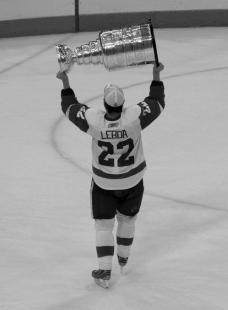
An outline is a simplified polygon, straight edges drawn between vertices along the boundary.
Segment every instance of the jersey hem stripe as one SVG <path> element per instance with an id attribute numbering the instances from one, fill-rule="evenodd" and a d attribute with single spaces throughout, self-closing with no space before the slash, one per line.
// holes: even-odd
<path id="1" fill-rule="evenodd" d="M 130 177 L 142 171 L 146 166 L 146 162 L 144 160 L 141 164 L 136 167 L 125 173 L 119 174 L 112 174 L 101 171 L 103 170 L 98 169 L 93 166 L 92 169 L 93 169 L 93 173 L 100 177 L 106 178 L 109 179 L 121 179 Z"/>

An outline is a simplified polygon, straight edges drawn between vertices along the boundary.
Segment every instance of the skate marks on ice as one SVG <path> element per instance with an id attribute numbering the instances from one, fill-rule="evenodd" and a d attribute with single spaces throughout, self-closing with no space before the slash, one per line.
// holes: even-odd
<path id="1" fill-rule="evenodd" d="M 91 281 L 85 281 L 90 284 L 86 284 L 80 292 L 76 292 L 75 296 L 76 295 L 82 295 L 62 302 L 47 308 L 45 310 L 88 310 L 98 310 L 103 309 L 118 310 L 123 309 L 128 310 L 139 310 L 137 309 L 150 310 L 151 308 L 151 301 L 152 298 L 145 295 L 139 290 L 144 289 L 140 287 L 141 283 L 137 284 L 132 283 L 132 281 L 137 281 L 129 276 L 131 272 L 127 272 L 122 276 L 116 268 L 110 282 L 110 288 L 105 289 L 95 284 L 92 279 Z M 145 294 L 149 294 L 146 291 Z M 137 294 L 139 298 L 136 297 Z"/>
<path id="2" fill-rule="evenodd" d="M 222 236 L 227 229 L 227 219 L 223 218 L 222 214 L 212 211 L 200 213 L 196 210 L 183 211 L 175 210 L 175 205 L 171 205 L 171 211 L 167 203 L 154 208 L 148 208 L 152 198 L 148 198 L 144 203 L 143 216 L 139 216 L 137 234 L 129 265 L 124 276 L 120 275 L 116 260 L 114 258 L 114 267 L 109 289 L 104 289 L 95 285 L 90 277 L 87 275 L 81 290 L 77 284 L 78 290 L 74 295 L 81 295 L 51 307 L 47 310 L 92 310 L 109 309 L 113 310 L 126 309 L 136 310 L 140 309 L 147 310 L 155 309 L 176 310 L 181 308 L 186 310 L 205 309 L 205 305 L 208 310 L 221 309 L 228 302 L 225 283 L 226 277 L 224 273 L 226 269 L 226 242 Z M 159 201 L 153 200 L 154 205 Z M 145 239 L 147 242 L 138 242 Z M 222 254 L 221 249 L 224 249 Z"/>
<path id="3" fill-rule="evenodd" d="M 142 240 L 145 234 L 144 227 L 151 227 L 149 233 L 151 238 L 146 249 L 147 252 L 145 256 L 145 246 L 141 243 L 137 243 L 136 253 L 137 261 L 133 259 L 131 268 L 135 271 L 133 275 L 138 283 L 146 290 L 149 286 L 152 292 L 148 296 L 160 298 L 160 302 L 157 306 L 157 309 L 170 309 L 222 309 L 228 302 L 226 291 L 228 287 L 227 282 L 228 267 L 226 259 L 228 252 L 225 237 L 228 233 L 228 219 L 224 214 L 216 211 L 191 208 L 182 210 L 174 203 L 164 205 L 158 200 L 151 201 L 147 199 L 144 201 L 143 216 L 139 217 L 138 222 L 137 239 Z M 150 277 L 145 275 L 146 270 L 150 270 Z M 151 203 L 158 207 L 151 207 Z M 154 301 L 150 304 L 155 306 Z M 148 284 L 145 286 L 145 280 Z"/>
<path id="4" fill-rule="evenodd" d="M 86 281 L 87 285 L 83 285 L 83 290 L 77 291 L 75 295 L 79 295 L 79 296 L 62 302 L 47 308 L 44 310 L 89 310 L 112 309 L 112 310 L 129 309 L 129 305 L 128 300 L 122 297 L 123 289 L 126 284 L 129 288 L 129 283 L 124 283 L 124 276 L 120 275 L 116 269 L 111 279 L 109 288 L 103 288 L 94 283 L 92 278 L 87 277 Z"/>

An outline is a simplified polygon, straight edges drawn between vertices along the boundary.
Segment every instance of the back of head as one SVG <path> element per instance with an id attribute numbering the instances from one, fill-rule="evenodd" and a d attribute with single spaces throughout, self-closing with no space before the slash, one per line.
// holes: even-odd
<path id="1" fill-rule="evenodd" d="M 105 86 L 104 91 L 104 100 L 107 105 L 113 108 L 117 108 L 122 106 L 124 104 L 125 100 L 124 94 L 122 89 L 119 87 L 113 84 L 109 84 Z"/>

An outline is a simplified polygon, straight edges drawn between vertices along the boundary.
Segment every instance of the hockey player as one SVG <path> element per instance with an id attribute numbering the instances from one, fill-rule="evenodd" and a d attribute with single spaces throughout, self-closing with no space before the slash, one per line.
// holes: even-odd
<path id="1" fill-rule="evenodd" d="M 146 167 L 141 138 L 141 130 L 145 128 L 159 116 L 165 105 L 164 98 L 164 88 L 163 83 L 160 79 L 160 73 L 164 67 L 161 63 L 158 66 L 154 65 L 153 70 L 153 80 L 150 85 L 149 94 L 144 100 L 137 104 L 132 105 L 128 107 L 124 107 L 125 97 L 122 89 L 116 85 L 108 84 L 104 89 L 104 103 L 105 111 L 92 108 L 79 102 L 70 86 L 68 75 L 64 72 L 57 72 L 57 78 L 62 80 L 63 86 L 61 93 L 61 102 L 62 110 L 68 119 L 72 122 L 81 130 L 92 136 L 92 167 L 93 173 L 91 187 L 91 202 L 92 214 L 95 221 L 96 245 L 99 269 L 92 271 L 92 276 L 98 284 L 104 287 L 108 287 L 112 268 L 112 260 L 114 253 L 114 242 L 113 231 L 115 220 L 117 220 L 117 231 L 116 235 L 117 251 L 117 256 L 120 267 L 123 268 L 127 263 L 134 237 L 135 229 L 135 221 L 141 205 L 144 190 L 143 181 L 143 177 Z"/>

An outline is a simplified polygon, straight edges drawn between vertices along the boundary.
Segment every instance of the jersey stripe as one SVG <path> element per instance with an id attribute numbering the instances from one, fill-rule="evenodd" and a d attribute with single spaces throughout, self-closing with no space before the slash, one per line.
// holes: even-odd
<path id="1" fill-rule="evenodd" d="M 103 170 L 97 169 L 97 168 L 93 166 L 92 168 L 94 173 L 95 174 L 101 177 L 109 179 L 120 179 L 127 178 L 136 174 L 143 170 L 146 166 L 146 162 L 144 161 L 136 167 L 125 173 L 119 174 L 112 174 L 101 171 Z"/>
<path id="2" fill-rule="evenodd" d="M 117 236 L 117 244 L 119 245 L 128 246 L 132 245 L 134 239 L 133 237 L 131 238 L 125 238 Z"/>
<path id="3" fill-rule="evenodd" d="M 160 108 L 160 112 L 162 112 L 164 109 L 160 103 L 158 102 L 160 101 L 157 101 Z"/>
<path id="4" fill-rule="evenodd" d="M 65 114 L 68 119 L 69 117 L 70 110 L 71 108 L 71 107 L 75 104 L 71 104 L 68 108 Z"/>
<path id="5" fill-rule="evenodd" d="M 114 254 L 114 246 L 98 246 L 96 247 L 97 253 L 98 258 L 105 256 L 113 256 Z"/>

